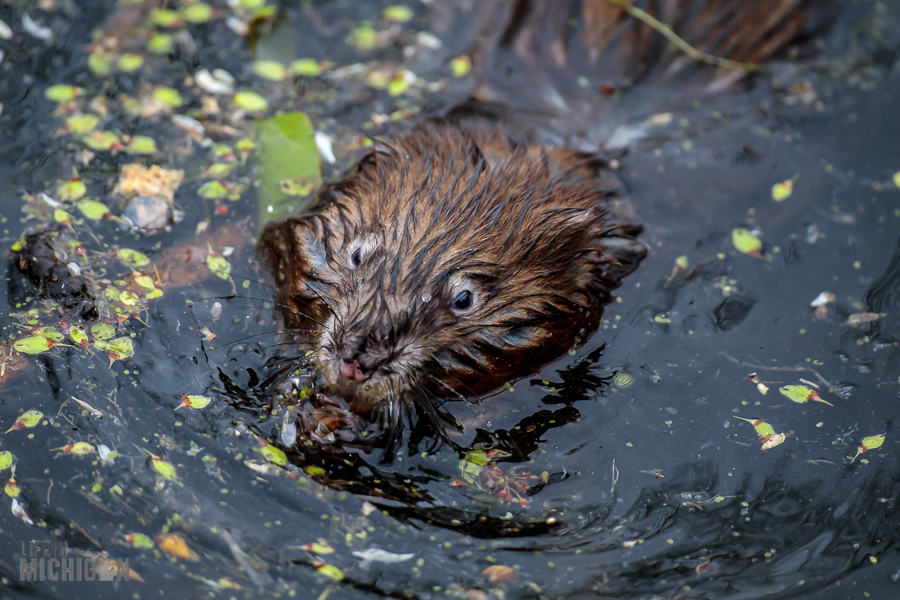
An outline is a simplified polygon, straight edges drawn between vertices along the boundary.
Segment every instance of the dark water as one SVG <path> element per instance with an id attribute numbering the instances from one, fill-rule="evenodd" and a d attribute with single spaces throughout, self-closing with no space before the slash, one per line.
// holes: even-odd
<path id="1" fill-rule="evenodd" d="M 633 134 L 619 172 L 645 225 L 650 254 L 607 309 L 601 329 L 583 349 L 482 403 L 447 405 L 466 428 L 456 443 L 496 454 L 493 480 L 462 471 L 477 465 L 446 446 L 431 452 L 429 440 L 414 440 L 387 466 L 378 455 L 299 448 L 280 466 L 261 451 L 277 441 L 278 418 L 265 415 L 279 356 L 301 352 L 282 346 L 268 288 L 248 242 L 230 255 L 233 281 L 209 277 L 193 286 L 168 289 L 115 334 L 133 340 L 134 356 L 110 364 L 105 352 L 64 346 L 24 358 L 0 390 L 0 425 L 5 432 L 25 410 L 44 414 L 37 426 L 0 435 L 0 450 L 14 454 L 19 515 L 8 490 L 0 516 L 2 597 L 170 597 L 425 598 L 893 598 L 900 592 L 898 442 L 894 425 L 900 388 L 900 191 L 891 178 L 900 171 L 900 73 L 895 63 L 900 9 L 895 3 L 862 3 L 843 11 L 807 57 L 717 94 L 653 80 L 620 98 L 593 95 L 562 119 L 533 115 L 535 131 L 553 141 L 597 148 L 620 125 Z M 186 169 L 176 198 L 185 220 L 158 236 L 127 233 L 114 221 L 83 222 L 73 233 L 89 250 L 96 279 L 116 279 L 130 271 L 108 255 L 112 245 L 149 254 L 193 239 L 199 221 L 219 230 L 257 215 L 253 162 L 236 165 L 228 180 L 246 185 L 238 201 L 204 198 L 197 193 L 216 151 L 172 124 L 173 112 L 204 118 L 207 138 L 231 147 L 252 128 L 255 115 L 238 115 L 229 95 L 207 94 L 184 80 L 202 68 L 229 70 L 236 90 L 257 90 L 275 110 L 303 110 L 335 140 L 335 173 L 349 162 L 358 135 L 392 132 L 422 112 L 441 111 L 474 87 L 470 78 L 452 79 L 448 61 L 477 47 L 481 13 L 465 4 L 415 4 L 411 21 L 393 25 L 382 17 L 383 4 L 334 2 L 289 7 L 281 24 L 256 20 L 252 46 L 224 22 L 247 14 L 222 2 L 208 22 L 145 27 L 146 14 L 120 18 L 121 43 L 108 54 L 137 53 L 146 61 L 138 70 L 98 75 L 87 68 L 93 32 L 117 10 L 111 4 L 23 3 L 0 7 L 14 37 L 0 40 L 0 208 L 4 250 L 48 216 L 36 194 L 50 194 L 77 169 L 89 196 L 120 210 L 111 193 L 120 165 L 135 161 Z M 104 552 L 133 570 L 128 582 L 21 582 L 19 556 L 28 541 L 65 541 L 71 552 Z M 57 132 L 67 115 L 44 92 L 56 83 L 83 87 L 77 110 L 102 116 L 102 129 L 156 138 L 158 150 L 147 157 L 101 150 L 87 156 L 75 135 Z M 269 82 L 252 74 L 254 59 L 307 57 L 360 67 L 329 76 Z M 173 111 L 146 115 L 124 103 L 164 84 L 179 90 L 186 102 Z M 11 306 L 4 290 L 2 325 L 10 341 L 28 335 L 24 307 Z M 738 252 L 731 238 L 736 227 L 751 230 L 763 243 L 761 258 Z M 348 32 L 365 19 L 379 36 L 373 51 L 347 44 Z M 738 418 L 761 419 L 787 439 L 764 452 L 752 425 Z M 379 82 L 402 67 L 416 74 L 409 88 L 393 96 Z M 173 51 L 156 56 L 145 50 L 150 29 L 173 34 Z M 816 389 L 823 402 L 792 403 L 778 388 L 793 384 Z M 25 12 L 51 31 L 50 40 L 35 38 L 21 24 Z M 171 555 L 160 535 L 179 534 L 193 554 Z M 175 409 L 185 393 L 211 397 L 205 409 Z M 793 194 L 781 203 L 772 200 L 772 184 L 794 178 Z M 884 443 L 852 460 L 862 439 L 882 434 Z M 806 104 L 788 87 L 809 81 L 817 95 Z M 95 451 L 79 457 L 60 449 L 73 442 L 88 442 Z M 523 485 L 511 496 L 472 481 Z M 176 479 L 163 478 L 152 455 L 174 466 Z M 835 295 L 818 313 L 810 305 L 823 291 Z M 112 463 L 98 458 L 100 444 L 119 452 Z M 156 538 L 151 547 L 134 546 L 134 533 Z M 864 312 L 878 315 L 872 322 L 848 326 Z M 748 377 L 753 373 L 769 388 L 765 396 Z M 211 114 L 205 96 L 216 97 L 220 112 Z M 60 318 L 47 308 L 31 320 Z"/>

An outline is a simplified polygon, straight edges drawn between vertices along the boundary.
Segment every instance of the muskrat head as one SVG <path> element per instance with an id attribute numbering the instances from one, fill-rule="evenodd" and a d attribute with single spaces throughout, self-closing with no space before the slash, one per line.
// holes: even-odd
<path id="1" fill-rule="evenodd" d="M 615 206 L 595 175 L 600 162 L 580 152 L 513 145 L 496 131 L 469 132 L 450 126 L 425 125 L 403 138 L 370 150 L 354 172 L 321 193 L 322 208 L 313 215 L 269 226 L 267 240 L 285 302 L 309 317 L 308 327 L 315 343 L 312 358 L 330 393 L 348 398 L 360 410 L 407 400 L 429 403 L 436 398 L 481 396 L 509 381 L 527 375 L 583 341 L 597 326 L 602 309 L 622 276 L 631 271 L 646 251 L 633 237 L 640 227 Z"/>

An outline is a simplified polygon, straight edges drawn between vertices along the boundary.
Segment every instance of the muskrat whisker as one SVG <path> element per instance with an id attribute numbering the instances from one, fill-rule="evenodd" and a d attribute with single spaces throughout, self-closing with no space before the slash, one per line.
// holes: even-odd
<path id="1" fill-rule="evenodd" d="M 428 376 L 432 378 L 436 382 L 450 391 L 460 400 L 464 400 L 467 398 L 462 393 L 448 385 L 448 384 L 429 372 L 423 371 Z M 452 378 L 462 387 L 471 393 L 472 396 L 477 396 L 477 394 L 456 377 L 451 375 Z"/>
<path id="2" fill-rule="evenodd" d="M 267 331 L 249 335 L 238 339 L 221 344 L 219 347 L 229 346 L 237 344 L 253 338 L 265 335 L 298 332 L 314 333 L 313 330 L 281 329 L 277 329 L 275 330 Z M 312 344 L 316 343 L 316 340 L 292 340 L 287 343 L 306 344 Z"/>
<path id="3" fill-rule="evenodd" d="M 306 318 L 323 327 L 325 326 L 325 324 L 312 318 L 307 314 L 291 306 L 269 299 L 252 297 L 243 295 L 231 294 L 232 295 L 220 296 L 216 296 L 200 298 L 198 301 L 218 300 L 226 300 L 241 299 L 254 300 L 266 303 L 269 302 L 274 306 L 290 311 L 299 316 Z"/>

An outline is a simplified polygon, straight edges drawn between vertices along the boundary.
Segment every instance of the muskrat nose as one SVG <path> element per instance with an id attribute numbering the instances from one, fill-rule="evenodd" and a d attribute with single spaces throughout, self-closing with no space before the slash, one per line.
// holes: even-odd
<path id="1" fill-rule="evenodd" d="M 371 376 L 372 372 L 361 369 L 358 360 L 354 359 L 348 362 L 343 358 L 339 358 L 339 370 L 343 376 L 349 379 L 355 379 L 356 381 L 361 383 L 365 381 Z"/>

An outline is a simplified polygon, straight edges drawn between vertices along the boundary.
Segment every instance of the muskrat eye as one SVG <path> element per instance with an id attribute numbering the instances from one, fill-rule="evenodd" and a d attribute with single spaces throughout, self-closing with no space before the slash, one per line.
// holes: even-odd
<path id="1" fill-rule="evenodd" d="M 360 267 L 362 260 L 362 248 L 357 248 L 351 253 L 350 257 L 350 261 L 351 265 L 354 269 Z"/>
<path id="2" fill-rule="evenodd" d="M 457 295 L 452 301 L 451 305 L 454 310 L 461 311 L 468 310 L 472 305 L 472 294 L 468 290 L 464 290 Z"/>

